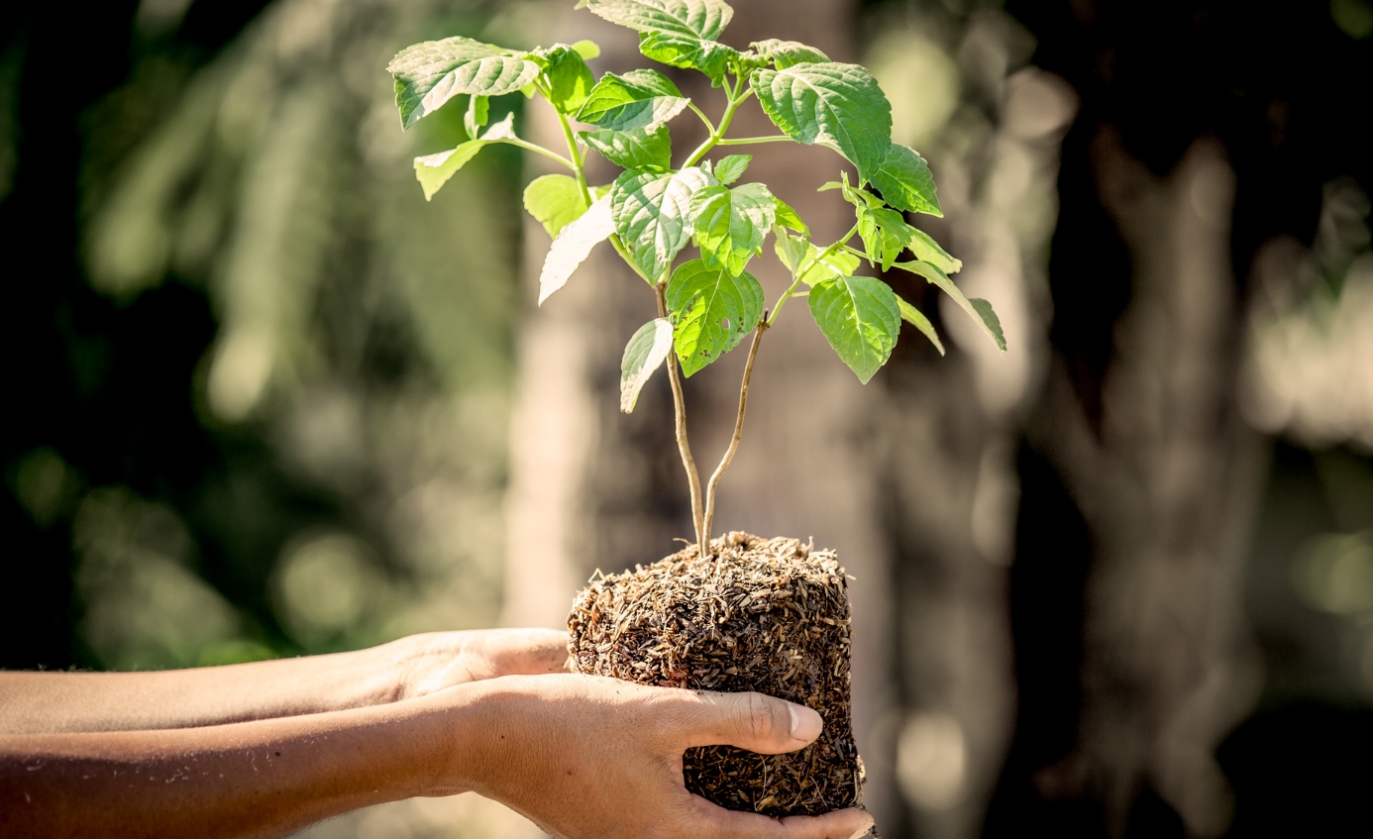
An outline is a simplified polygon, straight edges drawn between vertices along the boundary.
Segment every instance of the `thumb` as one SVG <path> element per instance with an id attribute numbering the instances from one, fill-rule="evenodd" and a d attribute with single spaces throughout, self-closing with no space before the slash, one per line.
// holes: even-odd
<path id="1" fill-rule="evenodd" d="M 734 693 L 702 692 L 695 693 L 697 701 L 683 732 L 687 747 L 714 745 L 729 745 L 763 754 L 774 754 L 799 750 L 813 742 L 822 730 L 823 723 L 819 714 L 804 706 L 756 692 Z"/>

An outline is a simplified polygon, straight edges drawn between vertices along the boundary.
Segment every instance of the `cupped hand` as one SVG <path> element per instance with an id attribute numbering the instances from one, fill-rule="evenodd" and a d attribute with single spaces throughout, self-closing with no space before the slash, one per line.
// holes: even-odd
<path id="1" fill-rule="evenodd" d="M 394 643 L 399 676 L 398 699 L 426 696 L 459 684 L 514 675 L 538 675 L 565 671 L 568 658 L 568 637 L 566 632 L 534 628 L 425 633 L 408 637 Z"/>
<path id="2" fill-rule="evenodd" d="M 849 839 L 865 834 L 873 821 L 862 809 L 841 810 L 814 817 L 774 818 L 724 809 L 685 790 L 682 755 L 686 748 L 724 744 L 770 755 L 805 748 L 821 733 L 821 717 L 806 707 L 756 693 L 727 694 L 642 686 L 608 678 L 565 674 L 504 678 L 484 683 L 483 696 L 472 708 L 478 720 L 460 763 L 481 769 L 463 785 L 507 804 L 559 839 Z"/>

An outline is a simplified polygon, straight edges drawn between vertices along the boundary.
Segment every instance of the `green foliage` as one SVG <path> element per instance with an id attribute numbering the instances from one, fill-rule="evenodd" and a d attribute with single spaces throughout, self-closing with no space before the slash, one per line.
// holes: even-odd
<path id="1" fill-rule="evenodd" d="M 666 291 L 666 302 L 675 327 L 674 339 L 676 351 L 684 373 L 689 377 L 735 347 L 759 323 L 765 302 L 762 287 L 755 278 L 746 272 L 735 274 L 719 266 L 711 267 L 702 260 L 691 260 L 675 270 Z"/>
<path id="2" fill-rule="evenodd" d="M 819 328 L 841 359 L 866 384 L 889 358 L 905 320 L 944 354 L 945 348 L 930 320 L 880 279 L 858 275 L 863 259 L 883 271 L 898 268 L 924 277 L 954 299 L 1004 352 L 1006 342 L 999 321 L 987 301 L 967 298 L 948 277 L 963 266 L 930 236 L 908 223 L 905 213 L 942 214 L 929 166 L 915 150 L 891 142 L 891 106 L 873 76 L 860 65 L 833 62 L 821 51 L 802 43 L 772 39 L 754 41 L 746 53 L 718 41 L 734 12 L 723 0 L 584 0 L 579 7 L 639 33 L 642 54 L 669 66 L 700 71 L 725 93 L 725 109 L 716 124 L 661 73 L 647 68 L 596 77 L 587 63 L 600 53 L 590 41 L 517 52 L 459 38 L 421 44 L 403 51 L 392 63 L 403 124 L 408 126 L 460 92 L 469 96 L 466 123 L 470 140 L 452 150 L 416 160 L 416 169 L 427 198 L 487 143 L 509 142 L 555 161 L 570 172 L 536 178 L 525 191 L 525 207 L 554 238 L 540 274 L 540 304 L 565 284 L 599 241 L 609 239 L 619 255 L 659 294 L 660 316 L 641 327 L 628 342 L 622 362 L 621 409 L 631 412 L 646 381 L 666 361 L 672 374 L 693 375 L 735 347 L 753 330 L 760 340 L 790 298 L 804 296 Z M 820 190 L 836 190 L 855 208 L 855 226 L 836 242 L 817 244 L 804 220 L 760 182 L 737 185 L 753 159 L 746 154 L 724 156 L 712 164 L 706 157 L 716 146 L 740 141 L 727 135 L 737 111 L 754 97 L 781 134 L 744 142 L 792 141 L 831 148 L 857 168 L 856 184 L 845 170 Z M 482 134 L 491 97 L 521 91 L 542 97 L 553 107 L 568 143 L 565 155 L 519 139 L 508 119 Z M 761 285 L 745 268 L 763 250 L 768 234 L 792 282 L 768 310 Z M 668 122 L 690 106 L 707 126 L 707 138 L 674 168 Z M 587 184 L 585 156 L 591 149 L 624 170 L 611 184 Z M 671 269 L 683 250 L 693 241 L 700 254 Z"/>
<path id="3" fill-rule="evenodd" d="M 573 46 L 558 44 L 551 48 L 536 50 L 534 54 L 544 65 L 544 72 L 548 82 L 548 101 L 562 113 L 575 113 L 585 102 L 596 81 L 580 52 Z"/>
<path id="4" fill-rule="evenodd" d="M 936 331 L 930 321 L 919 310 L 902 298 L 897 295 L 897 301 L 902 319 L 916 328 L 931 341 L 941 355 L 945 355 L 945 349 Z"/>
<path id="5" fill-rule="evenodd" d="M 733 9 L 721 0 L 583 0 L 578 7 L 587 9 L 607 21 L 644 33 L 675 34 L 710 40 L 718 38 L 733 17 Z"/>
<path id="6" fill-rule="evenodd" d="M 852 276 L 861 263 L 858 257 L 845 252 L 835 252 L 822 255 L 817 247 L 808 244 L 809 268 L 802 273 L 799 278 L 805 284 L 812 287 L 824 281 L 835 277 Z"/>
<path id="7" fill-rule="evenodd" d="M 426 200 L 432 200 L 433 195 L 458 171 L 487 145 L 514 137 L 513 124 L 513 115 L 508 115 L 506 119 L 492 127 L 478 139 L 470 140 L 448 151 L 416 158 L 414 164 L 416 176 L 422 187 Z"/>
<path id="8" fill-rule="evenodd" d="M 522 54 L 459 36 L 415 45 L 400 52 L 387 67 L 395 79 L 396 100 L 404 128 L 408 128 L 420 119 L 434 112 L 455 95 L 464 93 L 485 96 L 497 96 L 517 91 L 533 82 L 541 73 L 541 65 Z"/>
<path id="9" fill-rule="evenodd" d="M 482 127 L 487 124 L 489 112 L 489 96 L 471 95 L 469 99 L 468 107 L 464 117 L 464 126 L 469 139 L 477 138 Z"/>
<path id="10" fill-rule="evenodd" d="M 806 63 L 830 62 L 829 57 L 820 50 L 798 42 L 772 39 L 754 42 L 750 45 L 763 61 L 780 70 Z"/>
<path id="11" fill-rule="evenodd" d="M 925 160 L 914 150 L 899 144 L 892 144 L 881 167 L 873 177 L 872 183 L 881 193 L 887 204 L 899 210 L 929 214 L 939 217 L 943 215 L 937 198 L 933 177 Z"/>
<path id="12" fill-rule="evenodd" d="M 946 273 L 955 273 L 961 270 L 962 262 L 948 254 L 934 239 L 923 231 L 912 228 L 910 232 L 909 248 L 916 258 L 933 266 Z"/>
<path id="13" fill-rule="evenodd" d="M 611 212 L 609 196 L 599 199 L 576 219 L 566 224 L 554 241 L 545 259 L 539 280 L 540 293 L 538 302 L 540 306 L 552 294 L 564 286 L 573 273 L 588 256 L 595 245 L 608 238 L 616 231 Z"/>
<path id="14" fill-rule="evenodd" d="M 592 124 L 604 129 L 627 130 L 638 128 L 651 129 L 664 124 L 683 111 L 690 104 L 674 84 L 663 75 L 653 70 L 641 69 L 619 76 L 607 73 L 595 86 L 575 116 L 579 121 Z"/>
<path id="15" fill-rule="evenodd" d="M 673 346 L 673 326 L 667 318 L 656 318 L 640 327 L 631 338 L 626 346 L 622 359 L 620 389 L 621 398 L 620 407 L 623 412 L 631 413 L 636 405 L 639 393 L 655 371 L 668 358 Z"/>
<path id="16" fill-rule="evenodd" d="M 752 159 L 752 155 L 744 154 L 740 155 L 730 155 L 723 158 L 714 165 L 713 173 L 721 184 L 728 185 L 733 183 L 739 179 L 747 169 Z"/>
<path id="17" fill-rule="evenodd" d="M 750 81 L 764 110 L 778 128 L 800 143 L 824 145 L 840 153 L 857 167 L 860 179 L 867 182 L 878 172 L 890 148 L 891 106 L 871 74 L 859 65 L 825 62 L 800 64 L 781 70 L 759 69 L 752 74 Z"/>
<path id="18" fill-rule="evenodd" d="M 816 284 L 809 294 L 810 309 L 823 334 L 839 356 L 854 372 L 865 385 L 888 359 L 897 340 L 901 316 L 896 296 L 889 286 L 877 279 L 857 276 L 838 276 Z"/>
<path id="19" fill-rule="evenodd" d="M 805 237 L 809 236 L 809 229 L 792 207 L 779 199 L 775 199 L 776 203 L 776 220 L 778 225 L 801 234 Z"/>
<path id="20" fill-rule="evenodd" d="M 1007 347 L 1003 331 L 998 318 L 988 302 L 980 299 L 969 299 L 963 293 L 942 270 L 931 264 L 917 260 L 912 262 L 896 263 L 898 267 L 924 277 L 950 297 L 981 326 L 983 330 L 1002 352 L 1006 352 Z"/>
<path id="21" fill-rule="evenodd" d="M 606 129 L 593 132 L 582 132 L 581 137 L 587 144 L 613 163 L 626 169 L 639 168 L 654 168 L 665 170 L 669 168 L 671 151 L 669 131 L 665 125 L 659 125 L 651 129 L 639 128 L 622 131 Z"/>
<path id="22" fill-rule="evenodd" d="M 733 10 L 721 0 L 588 0 L 584 6 L 602 18 L 640 32 L 640 52 L 653 60 L 683 69 L 695 69 L 705 73 L 717 87 L 723 81 L 727 68 L 738 59 L 739 52 L 716 41 L 733 16 Z"/>
<path id="23" fill-rule="evenodd" d="M 528 185 L 524 193 L 523 200 L 525 208 L 533 217 L 543 225 L 550 236 L 556 238 L 566 226 L 584 214 L 589 206 L 576 179 L 565 175 L 551 174 L 536 179 Z"/>
<path id="24" fill-rule="evenodd" d="M 869 263 L 880 264 L 884 271 L 890 269 L 895 260 L 908 246 L 913 228 L 906 224 L 900 213 L 890 209 L 859 205 L 856 209 L 859 234 L 864 243 Z"/>
<path id="25" fill-rule="evenodd" d="M 758 183 L 749 183 L 733 189 L 720 185 L 704 187 L 693 195 L 690 211 L 695 218 L 695 240 L 705 264 L 710 267 L 724 266 L 733 274 L 739 274 L 754 254 L 760 252 L 767 232 L 775 220 L 776 200 L 766 186 Z"/>
<path id="26" fill-rule="evenodd" d="M 690 240 L 693 230 L 690 213 L 691 199 L 696 191 L 708 185 L 713 178 L 701 168 L 691 167 L 675 172 L 664 172 L 654 169 L 631 169 L 622 174 L 614 183 L 609 197 L 615 231 L 629 251 L 630 259 L 645 278 L 652 282 L 663 276 L 675 257 Z"/>

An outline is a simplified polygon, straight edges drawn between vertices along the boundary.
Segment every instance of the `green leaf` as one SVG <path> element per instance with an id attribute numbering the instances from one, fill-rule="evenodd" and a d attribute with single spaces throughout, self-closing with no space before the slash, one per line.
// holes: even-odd
<path id="1" fill-rule="evenodd" d="M 945 355 L 945 349 L 938 335 L 930 321 L 919 310 L 902 298 L 897 295 L 897 301 L 900 312 L 901 318 L 915 327 L 931 341 L 941 355 Z"/>
<path id="2" fill-rule="evenodd" d="M 821 260 L 816 260 L 822 250 L 809 243 L 805 260 L 814 262 L 801 276 L 801 280 L 809 286 L 815 286 L 822 282 L 837 277 L 850 276 L 860 266 L 860 260 L 851 254 L 841 251 L 833 253 Z"/>
<path id="3" fill-rule="evenodd" d="M 715 164 L 714 173 L 717 179 L 723 184 L 728 185 L 733 183 L 741 177 L 747 169 L 752 159 L 752 155 L 744 154 L 726 156 Z"/>
<path id="4" fill-rule="evenodd" d="M 701 260 L 691 260 L 675 270 L 666 291 L 668 310 L 675 325 L 674 342 L 685 375 L 689 377 L 735 347 L 761 320 L 764 303 L 764 293 L 758 281 L 745 271 L 735 276 L 719 267 L 711 268 Z"/>
<path id="5" fill-rule="evenodd" d="M 575 114 L 586 101 L 590 92 L 596 86 L 596 80 L 579 52 L 572 46 L 559 44 L 550 48 L 537 50 L 535 54 L 547 62 L 545 72 L 550 84 L 549 101 L 560 113 Z"/>
<path id="6" fill-rule="evenodd" d="M 886 208 L 875 208 L 859 205 L 856 210 L 859 230 L 870 263 L 880 264 L 884 271 L 889 269 L 911 240 L 914 229 L 906 223 L 900 213 Z"/>
<path id="7" fill-rule="evenodd" d="M 900 325 L 900 312 L 895 293 L 882 281 L 871 277 L 835 277 L 818 284 L 811 291 L 808 298 L 811 311 L 823 334 L 840 357 L 855 373 L 865 385 L 889 358 L 898 336 Z"/>
<path id="8" fill-rule="evenodd" d="M 1003 331 L 999 321 L 989 302 L 981 299 L 969 299 L 964 294 L 943 271 L 931 264 L 917 260 L 909 262 L 895 263 L 897 267 L 923 277 L 938 287 L 953 300 L 982 327 L 984 331 L 1004 354 L 1007 347 Z"/>
<path id="9" fill-rule="evenodd" d="M 989 301 L 978 298 L 970 298 L 969 301 L 978 314 L 984 328 L 1003 353 L 1007 352 L 1007 343 L 998 317 Z"/>
<path id="10" fill-rule="evenodd" d="M 565 285 L 569 278 L 587 257 L 596 244 L 608 238 L 615 230 L 610 209 L 610 198 L 606 197 L 598 200 L 577 219 L 567 224 L 553 242 L 545 259 L 539 281 L 540 287 L 539 306 L 555 292 Z"/>
<path id="11" fill-rule="evenodd" d="M 581 134 L 587 145 L 601 153 L 606 159 L 626 169 L 650 167 L 669 169 L 671 149 L 669 131 L 664 124 L 651 129 L 638 128 L 624 131 L 603 130 Z"/>
<path id="12" fill-rule="evenodd" d="M 601 50 L 598 44 L 590 40 L 580 40 L 571 46 L 584 60 L 590 61 L 600 56 Z"/>
<path id="13" fill-rule="evenodd" d="M 467 141 L 448 151 L 415 158 L 414 167 L 417 179 L 421 185 L 427 202 L 461 168 L 486 146 L 515 136 L 513 132 L 513 114 L 509 114 L 505 119 L 491 127 L 481 138 Z"/>
<path id="14" fill-rule="evenodd" d="M 523 198 L 525 209 L 545 227 L 550 236 L 556 238 L 566 226 L 587 211 L 588 205 L 576 180 L 568 175 L 551 174 L 534 179 L 525 190 Z"/>
<path id="15" fill-rule="evenodd" d="M 583 5 L 596 15 L 610 22 L 644 33 L 659 33 L 683 35 L 710 40 L 717 39 L 733 17 L 733 9 L 721 0 L 584 0 Z"/>
<path id="16" fill-rule="evenodd" d="M 695 220 L 694 238 L 707 267 L 725 266 L 731 274 L 739 274 L 754 254 L 760 251 L 767 232 L 775 220 L 776 201 L 765 185 L 758 183 L 749 183 L 733 189 L 721 185 L 702 188 L 693 195 L 690 210 Z"/>
<path id="17" fill-rule="evenodd" d="M 637 128 L 654 128 L 667 122 L 686 108 L 689 102 L 671 81 L 661 74 L 651 70 L 637 70 L 620 76 L 608 73 L 597 83 L 576 115 L 576 119 L 607 129 L 622 130 Z"/>
<path id="18" fill-rule="evenodd" d="M 893 144 L 878 172 L 873 176 L 872 183 L 881 193 L 887 204 L 900 210 L 930 214 L 939 217 L 944 216 L 936 195 L 936 189 L 932 175 L 925 159 L 912 149 L 901 144 Z"/>
<path id="19" fill-rule="evenodd" d="M 810 232 L 808 227 L 800 218 L 794 209 L 779 199 L 776 199 L 776 220 L 778 224 L 802 234 L 808 238 Z"/>
<path id="20" fill-rule="evenodd" d="M 653 282 L 663 275 L 675 257 L 690 239 L 693 229 L 690 212 L 691 197 L 698 190 L 708 185 L 713 178 L 696 166 L 676 172 L 639 169 L 628 170 L 615 180 L 609 197 L 615 229 L 630 253 L 631 259 L 649 281 Z"/>
<path id="21" fill-rule="evenodd" d="M 739 57 L 738 51 L 716 41 L 678 33 L 656 32 L 645 32 L 640 35 L 640 50 L 643 55 L 651 59 L 674 67 L 698 70 L 710 78 L 714 86 L 720 86 L 732 61 Z"/>
<path id="22" fill-rule="evenodd" d="M 434 112 L 455 95 L 464 93 L 485 96 L 497 96 L 517 91 L 533 82 L 541 72 L 539 64 L 512 51 L 459 36 L 437 41 L 428 41 L 408 47 L 397 54 L 387 68 L 394 78 L 397 105 L 400 111 L 403 127 L 407 129 L 420 119 Z"/>
<path id="23" fill-rule="evenodd" d="M 910 228 L 910 234 L 911 238 L 907 245 L 917 259 L 930 264 L 947 274 L 956 273 L 961 270 L 962 262 L 948 254 L 930 235 L 916 228 Z"/>
<path id="24" fill-rule="evenodd" d="M 891 107 L 876 81 L 867 70 L 858 65 L 827 62 L 801 64 L 782 70 L 761 69 L 754 72 L 749 79 L 766 113 L 783 132 L 802 143 L 822 145 L 836 150 L 855 165 L 862 181 L 870 180 L 879 170 L 890 146 Z"/>
<path id="25" fill-rule="evenodd" d="M 841 191 L 844 199 L 856 207 L 882 208 L 886 205 L 881 199 L 864 189 L 853 187 L 849 182 L 847 172 L 841 173 L 842 181 L 830 181 L 823 184 L 816 192 L 823 192 L 837 190 Z"/>
<path id="26" fill-rule="evenodd" d="M 464 116 L 464 125 L 467 135 L 470 139 L 478 137 L 482 127 L 486 125 L 489 115 L 489 97 L 473 95 L 469 97 L 468 107 Z"/>
<path id="27" fill-rule="evenodd" d="M 620 409 L 626 413 L 631 413 L 635 407 L 640 392 L 655 371 L 668 358 L 673 346 L 673 326 L 667 318 L 657 318 L 641 326 L 630 339 L 623 354 L 620 387 Z"/>
<path id="28" fill-rule="evenodd" d="M 774 39 L 769 39 L 762 41 L 754 42 L 749 45 L 758 53 L 761 58 L 779 70 L 806 63 L 830 62 L 829 57 L 820 50 L 798 42 Z"/>
<path id="29" fill-rule="evenodd" d="M 810 245 L 808 239 L 803 236 L 791 236 L 779 221 L 773 226 L 774 240 L 774 249 L 779 259 L 792 275 L 794 279 L 798 271 L 804 263 L 810 252 Z"/>

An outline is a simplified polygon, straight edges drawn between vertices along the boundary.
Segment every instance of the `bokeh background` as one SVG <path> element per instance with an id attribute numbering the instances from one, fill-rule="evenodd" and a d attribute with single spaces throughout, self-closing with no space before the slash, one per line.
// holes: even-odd
<path id="1" fill-rule="evenodd" d="M 743 449 L 722 489 L 722 527 L 806 538 L 836 549 L 855 579 L 855 714 L 872 804 L 885 837 L 1369 835 L 1373 742 L 1373 154 L 1373 5 L 1367 0 L 1013 0 L 739 0 L 727 42 L 793 37 L 873 68 L 893 104 L 895 137 L 930 158 L 946 217 L 918 221 L 966 262 L 959 284 L 997 306 L 1011 346 L 1004 357 L 928 290 L 891 276 L 948 338 L 947 358 L 908 333 L 885 371 L 861 388 L 798 308 L 763 343 Z M 519 189 L 543 170 L 510 147 L 489 148 L 426 205 L 409 162 L 463 140 L 461 101 L 403 134 L 394 110 L 385 61 L 409 42 L 459 33 L 517 47 L 592 37 L 603 45 L 598 72 L 637 65 L 634 37 L 558 0 L 112 0 L 9 4 L 0 15 L 0 359 L 4 402 L 0 667 L 117 669 L 201 666 L 358 647 L 425 630 L 560 622 L 581 580 L 667 554 L 691 529 L 661 376 L 629 418 L 615 410 L 620 349 L 653 301 L 602 253 L 542 310 L 532 304 L 546 234 L 520 215 Z M 532 825 L 475 796 L 387 804 L 312 828 L 309 837 L 538 837 Z M 839 158 L 820 149 L 762 147 L 753 170 L 825 235 L 847 228 L 845 205 L 812 189 L 835 176 Z M 742 359 L 730 358 L 687 383 L 697 453 L 724 448 Z M 496 102 L 527 136 L 548 136 L 548 117 L 517 96 Z M 672 71 L 713 112 L 712 90 Z M 766 131 L 754 112 L 740 132 Z M 778 272 L 759 268 L 773 297 Z"/>

